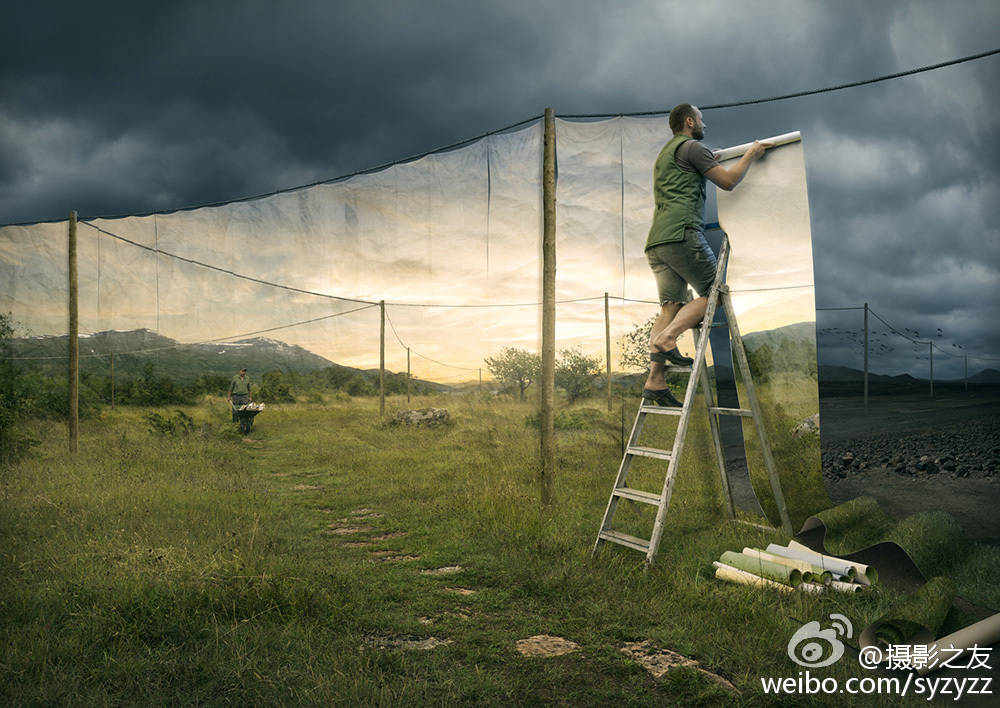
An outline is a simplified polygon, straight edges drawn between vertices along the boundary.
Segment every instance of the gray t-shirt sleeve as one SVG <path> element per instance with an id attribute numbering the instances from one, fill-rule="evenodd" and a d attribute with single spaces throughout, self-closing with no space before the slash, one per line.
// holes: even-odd
<path id="1" fill-rule="evenodd" d="M 712 152 L 702 142 L 695 140 L 688 140 L 679 147 L 675 154 L 676 163 L 683 170 L 697 172 L 704 176 L 707 171 L 720 164 Z"/>

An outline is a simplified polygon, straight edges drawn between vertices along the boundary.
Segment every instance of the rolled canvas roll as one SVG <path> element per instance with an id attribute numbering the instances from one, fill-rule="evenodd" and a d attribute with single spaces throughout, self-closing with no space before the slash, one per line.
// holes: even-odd
<path id="1" fill-rule="evenodd" d="M 749 556 L 731 551 L 726 551 L 720 559 L 722 563 L 759 576 L 794 587 L 802 581 L 802 572 L 798 569 L 756 557 Z"/>
<path id="2" fill-rule="evenodd" d="M 952 647 L 966 651 L 974 647 L 982 648 L 990 646 L 1000 641 L 1000 612 L 948 635 L 928 644 L 938 648 L 939 656 L 942 648 L 948 648 Z M 962 666 L 962 655 L 948 652 L 944 659 L 957 666 Z M 917 671 L 921 675 L 931 673 L 942 667 L 943 661 L 936 663 L 932 666 L 925 666 Z"/>
<path id="3" fill-rule="evenodd" d="M 771 553 L 754 548 L 744 547 L 741 553 L 752 557 L 756 557 L 792 567 L 798 568 L 802 573 L 803 582 L 814 582 L 822 584 L 827 584 L 832 581 L 832 573 L 817 566 L 807 561 L 790 558 Z"/>
<path id="4" fill-rule="evenodd" d="M 833 581 L 828 585 L 831 589 L 839 592 L 850 593 L 854 593 L 862 591 L 864 587 L 869 587 L 860 584 L 840 581 Z"/>
<path id="5" fill-rule="evenodd" d="M 807 561 L 839 575 L 855 578 L 857 574 L 856 567 L 847 561 L 830 556 L 825 556 L 805 548 L 804 550 L 792 547 L 786 547 L 775 544 L 769 544 L 766 549 L 768 552 L 790 558 Z"/>
<path id="6" fill-rule="evenodd" d="M 847 564 L 856 570 L 856 576 L 849 573 L 840 573 L 853 578 L 862 584 L 871 585 L 877 584 L 878 580 L 877 570 L 874 566 L 861 564 L 854 562 L 850 562 L 831 556 L 824 556 L 813 551 L 806 546 L 792 539 L 787 546 L 791 549 L 811 553 L 822 558 L 827 558 L 842 563 Z M 830 567 L 830 570 L 836 573 L 836 569 Z"/>
<path id="7" fill-rule="evenodd" d="M 712 564 L 716 569 L 715 576 L 719 579 L 736 583 L 769 588 L 789 592 L 793 590 L 791 586 L 776 582 L 770 580 L 716 561 Z"/>

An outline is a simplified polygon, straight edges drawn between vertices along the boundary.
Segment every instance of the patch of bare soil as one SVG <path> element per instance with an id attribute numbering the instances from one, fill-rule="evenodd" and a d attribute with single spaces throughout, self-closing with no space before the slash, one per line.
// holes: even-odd
<path id="1" fill-rule="evenodd" d="M 402 537 L 407 535 L 407 531 L 398 531 L 394 532 L 388 533 L 373 537 L 371 540 L 376 541 L 380 541 L 392 539 Z"/>
<path id="2" fill-rule="evenodd" d="M 525 656 L 546 658 L 568 654 L 578 649 L 579 645 L 569 640 L 549 635 L 536 635 L 525 639 L 519 640 L 514 644 L 518 652 Z"/>
<path id="3" fill-rule="evenodd" d="M 671 670 L 679 666 L 686 666 L 694 668 L 722 687 L 737 694 L 740 692 L 729 681 L 720 676 L 702 668 L 698 662 L 670 650 L 653 646 L 650 640 L 640 642 L 625 643 L 621 648 L 621 652 L 634 660 L 642 666 L 656 679 L 660 679 Z"/>
<path id="4" fill-rule="evenodd" d="M 421 559 L 419 556 L 411 555 L 390 555 L 382 558 L 381 560 L 384 562 L 396 562 L 413 561 Z"/>
<path id="5" fill-rule="evenodd" d="M 455 587 L 446 587 L 445 590 L 459 595 L 465 596 L 469 596 L 473 595 L 477 593 L 477 591 L 472 589 Z"/>
<path id="6" fill-rule="evenodd" d="M 422 637 L 404 634 L 395 635 L 373 635 L 365 638 L 365 644 L 369 647 L 382 650 L 400 649 L 409 650 L 431 650 L 441 646 L 452 644 L 453 640 L 434 637 Z"/>
<path id="7" fill-rule="evenodd" d="M 420 572 L 421 575 L 430 575 L 435 576 L 456 574 L 457 573 L 462 572 L 463 568 L 460 566 L 448 566 L 434 569 L 422 569 Z"/>
<path id="8" fill-rule="evenodd" d="M 373 527 L 369 526 L 342 526 L 334 524 L 326 532 L 333 535 L 346 535 L 369 532 L 373 530 Z"/>
<path id="9" fill-rule="evenodd" d="M 471 615 L 467 613 L 459 611 L 450 611 L 443 614 L 443 616 L 467 621 L 471 619 Z M 423 616 L 417 619 L 421 624 L 428 625 L 434 624 L 437 620 L 431 617 Z"/>

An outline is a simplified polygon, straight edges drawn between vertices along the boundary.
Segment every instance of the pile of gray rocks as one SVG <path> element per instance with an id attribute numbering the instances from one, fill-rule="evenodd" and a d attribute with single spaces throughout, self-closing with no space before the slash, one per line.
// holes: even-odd
<path id="1" fill-rule="evenodd" d="M 987 419 L 945 424 L 938 428 L 899 434 L 874 434 L 851 440 L 837 441 L 822 445 L 823 477 L 836 480 L 870 471 L 886 471 L 905 476 L 932 475 L 948 475 L 954 478 L 988 478 L 1000 481 L 1000 420 Z"/>

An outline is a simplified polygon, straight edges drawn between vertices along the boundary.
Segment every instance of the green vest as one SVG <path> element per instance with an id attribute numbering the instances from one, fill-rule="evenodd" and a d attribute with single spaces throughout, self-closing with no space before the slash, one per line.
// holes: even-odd
<path id="1" fill-rule="evenodd" d="M 251 384 L 249 376 L 246 376 L 242 381 L 238 373 L 232 378 L 230 386 L 230 394 L 249 395 L 250 393 L 250 388 Z"/>
<path id="2" fill-rule="evenodd" d="M 690 172 L 680 169 L 675 162 L 675 154 L 678 147 L 691 137 L 678 133 L 667 143 L 658 155 L 653 169 L 655 211 L 645 248 L 648 249 L 659 244 L 682 241 L 686 227 L 702 230 L 704 221 L 705 178 L 697 172 Z"/>

